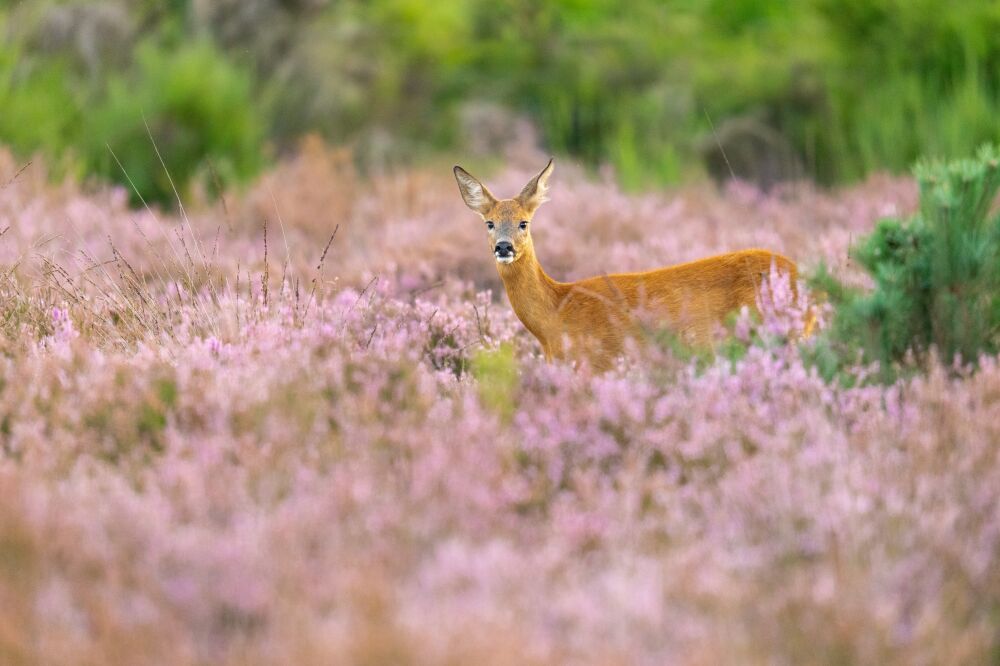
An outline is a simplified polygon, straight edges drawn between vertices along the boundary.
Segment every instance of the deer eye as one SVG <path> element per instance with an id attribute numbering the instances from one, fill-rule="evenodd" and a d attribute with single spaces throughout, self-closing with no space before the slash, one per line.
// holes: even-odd
<path id="1" fill-rule="evenodd" d="M 521 221 L 519 225 L 519 229 L 521 230 L 525 230 L 526 229 L 528 225 L 528 221 Z"/>
<path id="2" fill-rule="evenodd" d="M 493 230 L 495 225 L 494 226 L 494 222 L 490 221 L 488 221 L 487 220 L 486 225 L 489 230 Z"/>

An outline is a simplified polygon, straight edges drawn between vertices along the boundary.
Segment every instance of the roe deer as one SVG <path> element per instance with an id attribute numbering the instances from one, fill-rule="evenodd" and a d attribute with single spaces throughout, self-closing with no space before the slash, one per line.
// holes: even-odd
<path id="1" fill-rule="evenodd" d="M 638 310 L 646 310 L 686 341 L 701 345 L 707 344 L 727 314 L 745 305 L 757 311 L 757 296 L 762 277 L 767 277 L 773 264 L 780 272 L 789 274 L 793 287 L 797 278 L 797 265 L 782 255 L 762 249 L 749 249 L 643 272 L 604 275 L 566 283 L 553 280 L 544 272 L 535 255 L 530 230 L 533 215 L 544 201 L 554 163 L 552 159 L 513 199 L 498 200 L 483 184 L 458 165 L 453 169 L 464 202 L 484 219 L 497 268 L 515 314 L 540 343 L 546 359 L 586 359 L 596 371 L 607 370 L 623 350 L 625 337 L 639 331 L 634 316 Z M 808 320 L 806 335 L 812 323 Z"/>

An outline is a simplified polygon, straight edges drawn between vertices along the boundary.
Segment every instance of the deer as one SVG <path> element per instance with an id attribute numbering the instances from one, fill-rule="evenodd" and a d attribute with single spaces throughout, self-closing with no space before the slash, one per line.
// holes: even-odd
<path id="1" fill-rule="evenodd" d="M 710 344 L 728 315 L 744 306 L 757 312 L 760 283 L 773 269 L 789 275 L 794 290 L 798 273 L 796 264 L 783 255 L 765 249 L 745 249 L 642 272 L 606 274 L 571 282 L 559 282 L 549 276 L 539 263 L 530 234 L 535 213 L 546 200 L 555 159 L 551 160 L 514 198 L 497 199 L 485 185 L 457 164 L 453 170 L 464 203 L 485 222 L 490 249 L 511 307 L 526 329 L 539 341 L 545 360 L 586 361 L 595 372 L 607 371 L 624 352 L 627 337 L 641 337 L 639 312 L 650 314 L 682 340 L 696 347 Z M 812 316 L 807 314 L 806 336 L 812 324 Z"/>

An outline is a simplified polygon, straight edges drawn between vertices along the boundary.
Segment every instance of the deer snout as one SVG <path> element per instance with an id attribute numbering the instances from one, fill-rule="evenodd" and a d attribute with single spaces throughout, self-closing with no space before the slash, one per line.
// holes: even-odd
<path id="1" fill-rule="evenodd" d="M 507 241 L 501 241 L 496 243 L 494 253 L 498 260 L 503 260 L 505 259 L 512 260 L 514 256 L 514 248 L 512 243 Z"/>

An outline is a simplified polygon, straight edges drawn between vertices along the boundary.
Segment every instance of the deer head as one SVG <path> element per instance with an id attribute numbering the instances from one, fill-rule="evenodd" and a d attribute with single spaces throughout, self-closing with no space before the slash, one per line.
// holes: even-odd
<path id="1" fill-rule="evenodd" d="M 454 166 L 454 173 L 463 199 L 468 207 L 480 215 L 484 221 L 488 232 L 490 247 L 498 263 L 502 265 L 511 264 L 523 256 L 534 253 L 530 233 L 530 223 L 538 207 L 546 200 L 547 182 L 553 170 L 554 162 L 551 158 L 545 168 L 525 185 L 521 192 L 514 198 L 498 200 L 481 182 L 459 166 Z"/>

